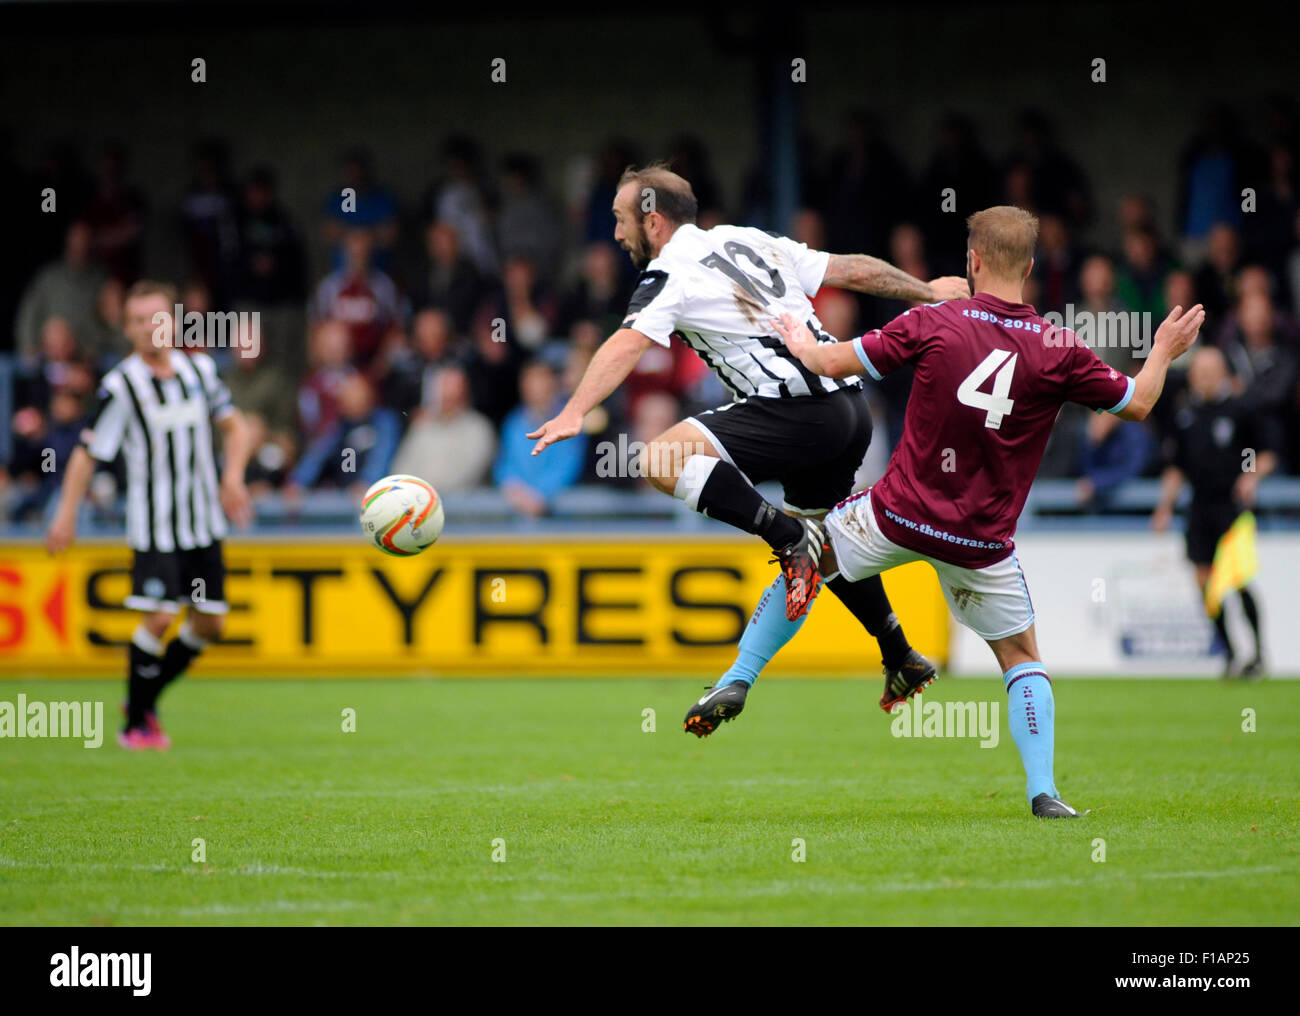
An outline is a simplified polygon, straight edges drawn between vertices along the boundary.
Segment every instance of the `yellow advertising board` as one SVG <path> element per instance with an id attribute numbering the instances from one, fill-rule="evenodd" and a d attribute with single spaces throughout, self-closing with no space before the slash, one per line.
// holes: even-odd
<path id="1" fill-rule="evenodd" d="M 447 540 L 415 559 L 386 558 L 359 541 L 292 542 L 238 540 L 226 546 L 228 618 L 224 639 L 205 654 L 195 673 L 257 677 L 398 676 L 559 676 L 696 675 L 707 683 L 728 666 L 751 610 L 776 574 L 767 550 L 751 540 L 631 537 L 608 539 Z M 8 676 L 122 676 L 124 647 L 139 616 L 121 605 L 129 590 L 131 553 L 120 544 L 87 543 L 53 558 L 36 544 L 0 547 L 0 674 Z M 876 644 L 829 591 L 822 590 L 806 624 L 769 669 L 772 674 L 803 676 L 876 674 L 881 666 Z M 922 563 L 888 572 L 884 584 L 913 644 L 932 659 L 947 660 L 950 616 L 933 571 Z"/>

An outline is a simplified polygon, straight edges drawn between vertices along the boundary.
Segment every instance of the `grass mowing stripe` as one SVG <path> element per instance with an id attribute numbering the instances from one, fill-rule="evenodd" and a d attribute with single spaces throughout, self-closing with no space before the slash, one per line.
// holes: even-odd
<path id="1" fill-rule="evenodd" d="M 897 738 L 874 703 L 877 682 L 760 682 L 742 716 L 702 743 L 680 732 L 680 717 L 697 695 L 699 681 L 598 680 L 249 682 L 191 679 L 170 691 L 162 709 L 176 746 L 169 754 L 133 754 L 58 740 L 0 740 L 0 920 L 12 924 L 495 924 L 1295 924 L 1299 912 L 1300 683 L 1229 685 L 1201 681 L 1057 682 L 1057 780 L 1067 801 L 1093 812 L 1079 821 L 1048 823 L 1029 818 L 1018 756 L 1004 723 L 994 749 L 973 739 Z M 119 686 L 107 682 L 5 682 L 0 698 L 117 700 Z M 926 701 L 1006 701 L 999 681 L 947 679 L 928 692 Z M 357 732 L 341 731 L 343 708 L 356 709 Z M 1242 731 L 1242 709 L 1255 710 L 1257 733 Z M 642 732 L 644 708 L 655 709 L 656 732 Z M 194 838 L 204 839 L 206 860 L 191 861 Z M 495 840 L 504 840 L 505 862 L 492 861 Z"/>

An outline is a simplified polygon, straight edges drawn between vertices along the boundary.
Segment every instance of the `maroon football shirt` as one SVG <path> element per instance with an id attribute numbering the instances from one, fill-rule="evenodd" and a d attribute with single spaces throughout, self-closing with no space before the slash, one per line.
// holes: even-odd
<path id="1" fill-rule="evenodd" d="M 1068 401 L 1117 414 L 1131 399 L 1134 381 L 1109 366 L 1070 331 L 1052 326 L 1029 305 L 1010 303 L 985 293 L 974 298 L 912 308 L 883 327 L 854 340 L 853 346 L 868 373 L 876 380 L 910 362 L 915 365 L 915 378 L 906 411 L 903 434 L 880 481 L 872 488 L 871 501 L 881 530 L 892 542 L 945 562 L 973 569 L 990 565 L 1012 554 L 1014 532 L 1059 409 Z"/>

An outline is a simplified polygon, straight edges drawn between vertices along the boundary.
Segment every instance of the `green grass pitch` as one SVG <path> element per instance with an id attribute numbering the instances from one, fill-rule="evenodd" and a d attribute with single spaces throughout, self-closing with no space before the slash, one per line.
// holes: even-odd
<path id="1" fill-rule="evenodd" d="M 174 687 L 162 705 L 175 746 L 169 754 L 122 752 L 110 738 L 96 751 L 67 740 L 0 740 L 0 922 L 7 924 L 731 924 L 1294 925 L 1300 912 L 1300 681 L 1231 686 L 1198 680 L 1057 681 L 1057 779 L 1065 799 L 1092 813 L 1078 821 L 1045 822 L 1028 817 L 1021 766 L 1001 709 L 1000 745 L 982 749 L 976 740 L 898 739 L 875 704 L 879 681 L 760 681 L 743 716 L 703 742 L 681 733 L 680 720 L 702 680 L 226 681 L 193 678 Z M 102 700 L 116 730 L 117 682 L 0 682 L 0 700 Z M 942 679 L 925 698 L 1006 702 L 995 679 Z M 344 709 L 356 709 L 356 732 L 342 732 Z M 1256 733 L 1242 732 L 1244 709 L 1254 710 Z M 656 732 L 643 732 L 646 708 L 656 709 Z M 194 838 L 205 840 L 206 862 L 193 861 Z"/>

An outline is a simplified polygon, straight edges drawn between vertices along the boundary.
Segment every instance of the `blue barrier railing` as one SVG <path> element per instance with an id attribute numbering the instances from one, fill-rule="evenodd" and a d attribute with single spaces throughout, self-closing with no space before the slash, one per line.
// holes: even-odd
<path id="1" fill-rule="evenodd" d="M 457 533 L 628 533 L 632 532 L 725 533 L 730 527 L 689 510 L 682 502 L 653 491 L 581 487 L 560 493 L 547 517 L 532 520 L 517 515 L 497 491 L 490 489 L 452 492 L 443 498 L 449 524 Z M 1133 480 L 1117 491 L 1103 512 L 1081 512 L 1076 505 L 1074 483 L 1069 480 L 1042 480 L 1034 485 L 1018 531 L 1132 531 L 1146 528 L 1158 495 L 1158 480 Z M 254 532 L 260 535 L 290 537 L 356 532 L 358 507 L 347 491 L 317 491 L 294 505 L 275 494 L 258 500 Z M 1260 484 L 1257 512 L 1261 529 L 1300 529 L 1300 477 L 1271 477 Z M 123 503 L 119 501 L 107 507 L 84 505 L 78 530 L 85 536 L 118 536 L 124 531 Z M 0 526 L 0 538 L 39 538 L 54 506 L 46 507 L 45 521 Z M 771 500 L 780 503 L 780 487 L 764 484 L 758 488 Z M 1179 504 L 1185 508 L 1189 496 L 1185 490 Z"/>

